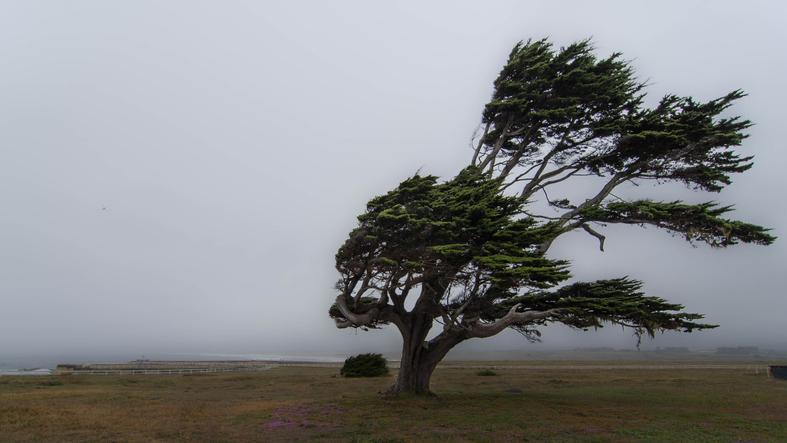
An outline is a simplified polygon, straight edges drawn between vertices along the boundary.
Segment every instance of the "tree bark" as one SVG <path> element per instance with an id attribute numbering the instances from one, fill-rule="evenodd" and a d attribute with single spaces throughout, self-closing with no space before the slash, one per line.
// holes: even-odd
<path id="1" fill-rule="evenodd" d="M 408 393 L 423 394 L 429 394 L 429 382 L 432 371 L 427 371 L 423 366 L 422 356 L 427 352 L 425 339 L 434 321 L 426 315 L 412 313 L 400 329 L 403 337 L 403 345 L 399 371 L 396 382 L 389 390 L 390 394 Z"/>
<path id="2" fill-rule="evenodd" d="M 432 375 L 437 365 L 454 346 L 463 340 L 460 333 L 445 332 L 428 341 L 425 340 L 433 322 L 432 318 L 427 315 L 414 317 L 407 325 L 405 334 L 403 330 L 403 347 L 399 372 L 395 384 L 388 390 L 389 394 L 396 395 L 404 393 L 419 395 L 433 395 L 430 389 L 430 383 Z"/>
<path id="3" fill-rule="evenodd" d="M 431 377 L 435 367 L 423 364 L 419 358 L 415 358 L 411 364 L 403 364 L 400 369 L 395 384 L 389 389 L 388 394 L 396 395 L 401 394 L 408 393 L 416 395 L 432 395 L 430 388 Z"/>

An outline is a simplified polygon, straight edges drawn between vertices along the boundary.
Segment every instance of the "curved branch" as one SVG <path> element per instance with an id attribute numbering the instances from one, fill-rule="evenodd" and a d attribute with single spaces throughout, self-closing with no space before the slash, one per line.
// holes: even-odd
<path id="1" fill-rule="evenodd" d="M 338 328 L 345 328 L 351 326 L 357 327 L 360 326 L 371 326 L 377 322 L 380 309 L 375 307 L 362 314 L 356 314 L 348 307 L 345 295 L 340 293 L 337 297 L 335 302 L 341 313 L 344 318 L 336 318 L 335 320 Z"/>
<path id="2" fill-rule="evenodd" d="M 523 304 L 515 304 L 506 315 L 492 323 L 485 323 L 475 322 L 469 329 L 468 333 L 470 337 L 484 338 L 493 336 L 501 332 L 507 328 L 514 325 L 521 325 L 550 317 L 560 313 L 563 309 L 551 309 L 544 311 L 536 311 L 516 312 Z"/>
<path id="3" fill-rule="evenodd" d="M 374 307 L 363 313 L 355 313 L 348 307 L 346 295 L 341 294 L 336 297 L 336 306 L 342 316 L 334 316 L 335 326 L 340 329 L 351 327 L 365 327 L 374 328 L 381 323 L 394 323 L 401 331 L 405 326 L 403 319 L 395 310 L 394 306 L 387 304 L 387 296 L 384 294 Z"/>

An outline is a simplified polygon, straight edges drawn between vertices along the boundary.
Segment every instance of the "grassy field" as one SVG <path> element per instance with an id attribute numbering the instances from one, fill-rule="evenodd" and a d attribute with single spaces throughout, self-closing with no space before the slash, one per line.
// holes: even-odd
<path id="1" fill-rule="evenodd" d="M 218 375 L 0 377 L 0 441 L 273 441 L 319 439 L 334 441 L 665 441 L 787 441 L 787 382 L 770 379 L 760 370 L 738 367 L 706 370 L 677 368 L 645 369 L 613 368 L 593 369 L 567 363 L 562 367 L 529 368 L 497 366 L 494 376 L 477 376 L 478 369 L 456 364 L 437 370 L 432 385 L 439 398 L 382 398 L 377 394 L 391 383 L 393 376 L 376 379 L 344 379 L 337 376 L 338 368 L 282 367 L 263 372 Z"/>

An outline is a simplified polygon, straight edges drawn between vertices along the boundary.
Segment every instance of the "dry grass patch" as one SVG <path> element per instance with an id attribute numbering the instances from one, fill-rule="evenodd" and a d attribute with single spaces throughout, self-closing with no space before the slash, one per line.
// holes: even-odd
<path id="1" fill-rule="evenodd" d="M 283 441 L 315 439 L 329 441 L 649 441 L 658 440 L 687 441 L 787 441 L 787 383 L 733 369 L 698 370 L 680 369 L 646 370 L 618 369 L 537 369 L 495 368 L 496 377 L 477 377 L 477 368 L 448 367 L 437 371 L 433 386 L 439 398 L 383 398 L 378 394 L 392 383 L 393 377 L 350 379 L 337 377 L 338 368 L 291 367 L 250 374 L 224 374 L 193 376 L 95 376 L 3 378 L 0 383 L 0 441 L 118 440 L 123 441 Z"/>

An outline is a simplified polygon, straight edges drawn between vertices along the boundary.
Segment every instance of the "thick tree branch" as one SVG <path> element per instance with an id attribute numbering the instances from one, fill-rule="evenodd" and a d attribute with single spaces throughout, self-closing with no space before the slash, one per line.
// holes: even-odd
<path id="1" fill-rule="evenodd" d="M 357 314 L 351 310 L 347 304 L 346 298 L 344 294 L 339 294 L 336 298 L 335 302 L 345 320 L 354 326 L 371 326 L 377 321 L 377 317 L 379 313 L 379 308 L 376 307 L 362 314 Z"/>
<path id="2" fill-rule="evenodd" d="M 596 195 L 582 203 L 574 209 L 561 216 L 561 219 L 564 224 L 587 208 L 599 204 L 619 185 L 630 178 L 627 172 L 619 172 L 612 177 L 601 189 Z"/>
<path id="3" fill-rule="evenodd" d="M 505 316 L 491 323 L 482 323 L 478 321 L 474 322 L 470 327 L 468 333 L 469 337 L 484 338 L 494 336 L 511 326 L 518 325 L 522 325 L 555 316 L 561 312 L 561 309 L 552 309 L 544 311 L 534 311 L 516 312 L 523 304 L 515 304 Z"/>
<path id="4" fill-rule="evenodd" d="M 368 327 L 372 328 L 376 327 L 377 323 L 384 323 L 391 322 L 401 329 L 405 327 L 402 317 L 395 311 L 393 306 L 386 304 L 379 303 L 370 309 L 362 313 L 355 313 L 347 304 L 347 297 L 343 294 L 339 294 L 336 298 L 335 303 L 339 310 L 341 317 L 334 317 L 337 328 L 360 327 Z"/>

